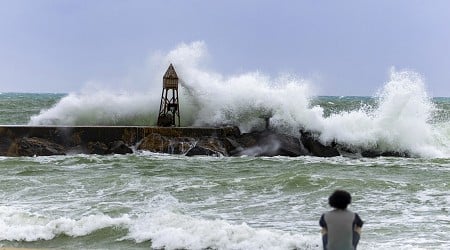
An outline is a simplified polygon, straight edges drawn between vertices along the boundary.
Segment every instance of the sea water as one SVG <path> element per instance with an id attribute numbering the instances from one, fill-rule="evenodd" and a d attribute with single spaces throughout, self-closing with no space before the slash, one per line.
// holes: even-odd
<path id="1" fill-rule="evenodd" d="M 188 157 L 140 153 L 124 156 L 119 155 L 109 156 L 83 155 L 24 158 L 1 158 L 0 237 L 2 246 L 75 249 L 250 249 L 321 249 L 318 221 L 322 212 L 328 210 L 327 197 L 334 188 L 344 188 L 353 194 L 353 203 L 350 208 L 358 212 L 365 222 L 359 249 L 449 249 L 449 189 L 448 185 L 450 164 L 449 159 L 414 159 L 392 158 L 363 159 L 299 157 L 295 158 L 280 157 L 268 158 L 241 157 L 237 158 Z"/>
<path id="2" fill-rule="evenodd" d="M 354 197 L 349 209 L 358 212 L 364 223 L 359 249 L 450 249 L 450 97 L 429 97 L 424 80 L 415 72 L 393 70 L 390 77 L 372 97 L 335 96 L 314 96 L 313 83 L 293 76 L 269 77 L 259 72 L 226 76 L 204 69 L 198 61 L 202 54 L 202 44 L 182 45 L 164 58 L 173 62 L 178 73 L 182 78 L 180 89 L 180 112 L 183 126 L 213 126 L 236 125 L 244 132 L 263 129 L 265 124 L 263 117 L 270 114 L 270 129 L 299 137 L 299 129 L 313 130 L 320 134 L 319 139 L 324 143 L 336 141 L 350 148 L 357 148 L 407 152 L 411 158 L 387 157 L 365 158 L 354 155 L 326 158 L 306 156 L 298 157 L 190 157 L 138 151 L 127 155 L 76 155 L 36 157 L 0 157 L 0 247 L 80 249 L 322 249 L 319 222 L 322 213 L 329 210 L 326 199 L 336 189 L 347 189 Z M 0 124 L 45 125 L 155 125 L 159 106 L 161 85 L 160 80 L 145 91 L 82 90 L 68 94 L 0 93 Z"/>
<path id="3" fill-rule="evenodd" d="M 289 249 L 322 249 L 318 221 L 322 213 L 328 210 L 327 198 L 334 189 L 341 188 L 353 193 L 353 203 L 349 208 L 359 213 L 365 223 L 359 249 L 448 249 L 450 245 L 450 186 L 450 156 L 397 158 L 393 157 L 370 158 L 340 157 L 327 158 L 309 157 L 189 157 L 137 151 L 129 155 L 79 155 L 36 157 L 0 157 L 0 246 L 17 247 L 78 249 Z M 23 94 L 5 93 L 0 95 L 1 124 L 27 124 L 33 115 L 39 115 L 39 110 L 49 110 L 56 107 L 72 95 L 56 94 Z M 318 97 L 311 100 L 311 107 L 318 105 L 324 108 L 324 118 L 352 113 L 368 105 L 375 105 L 376 99 L 365 97 Z M 436 98 L 431 101 L 438 108 L 429 126 L 448 126 L 449 98 Z M 448 140 L 448 127 L 435 128 L 445 132 L 441 141 Z M 436 151 L 446 152 L 437 144 Z"/>

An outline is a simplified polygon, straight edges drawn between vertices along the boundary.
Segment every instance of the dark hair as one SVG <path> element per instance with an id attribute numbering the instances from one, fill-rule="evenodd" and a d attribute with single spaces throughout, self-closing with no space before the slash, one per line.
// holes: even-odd
<path id="1" fill-rule="evenodd" d="M 330 206 L 335 208 L 342 209 L 346 209 L 349 203 L 350 205 L 351 201 L 351 197 L 350 193 L 344 190 L 335 190 L 332 195 L 328 198 L 328 202 Z"/>

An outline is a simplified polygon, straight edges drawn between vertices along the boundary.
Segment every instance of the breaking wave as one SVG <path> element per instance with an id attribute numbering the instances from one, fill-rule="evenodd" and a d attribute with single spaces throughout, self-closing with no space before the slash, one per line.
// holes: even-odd
<path id="1" fill-rule="evenodd" d="M 172 62 L 181 79 L 180 100 L 181 126 L 209 126 L 236 125 L 244 132 L 264 128 L 264 117 L 270 116 L 270 126 L 277 131 L 294 135 L 298 135 L 301 128 L 319 132 L 321 142 L 330 143 L 335 140 L 348 146 L 369 149 L 375 148 L 385 150 L 405 151 L 415 155 L 429 157 L 448 157 L 450 153 L 450 120 L 446 119 L 435 119 L 437 110 L 427 93 L 423 78 L 416 72 L 391 70 L 390 78 L 374 97 L 374 104 L 363 104 L 352 110 L 338 110 L 326 115 L 323 107 L 311 104 L 315 96 L 313 82 L 294 75 L 284 75 L 274 78 L 258 71 L 226 76 L 209 69 L 204 62 L 208 55 L 205 42 L 194 42 L 190 44 L 182 44 L 165 55 L 154 55 L 153 60 L 157 62 L 153 71 L 162 76 L 167 65 Z M 64 97 L 53 107 L 31 118 L 29 124 L 38 125 L 155 125 L 159 107 L 162 78 L 160 82 L 152 82 L 151 91 L 119 92 L 108 90 L 84 90 L 79 93 L 71 93 Z"/>
<path id="2" fill-rule="evenodd" d="M 308 249 L 319 244 L 316 235 L 305 236 L 273 229 L 253 228 L 244 223 L 237 225 L 231 224 L 223 220 L 211 220 L 201 219 L 164 210 L 159 211 L 149 214 L 130 216 L 126 214 L 116 218 L 104 214 L 90 215 L 75 219 L 65 217 L 51 218 L 41 215 L 7 207 L 0 207 L 0 225 L 3 229 L 0 233 L 0 240 L 33 242 L 41 240 L 51 240 L 60 236 L 80 237 L 94 234 L 100 230 L 113 229 L 120 232 L 116 236 L 116 241 L 130 240 L 138 243 L 151 242 L 152 248 L 159 249 L 226 249 Z"/>

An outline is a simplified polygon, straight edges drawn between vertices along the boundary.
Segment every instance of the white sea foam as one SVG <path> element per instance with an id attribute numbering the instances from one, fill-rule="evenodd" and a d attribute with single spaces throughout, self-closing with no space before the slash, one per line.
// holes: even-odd
<path id="1" fill-rule="evenodd" d="M 426 92 L 422 78 L 417 73 L 406 71 L 398 71 L 392 70 L 390 79 L 379 93 L 378 106 L 375 110 L 369 111 L 362 109 L 354 111 L 334 114 L 327 118 L 320 119 L 320 124 L 317 126 L 321 132 L 321 139 L 325 142 L 329 142 L 335 139 L 339 141 L 352 145 L 357 145 L 367 149 L 376 147 L 382 150 L 395 150 L 404 151 L 423 156 L 438 157 L 448 156 L 450 153 L 447 146 L 450 138 L 444 134 L 439 133 L 438 128 L 430 123 L 431 117 L 434 107 Z"/>
<path id="2" fill-rule="evenodd" d="M 204 249 L 208 247 L 216 249 L 309 249 L 319 244 L 315 236 L 304 236 L 297 234 L 270 229 L 261 229 L 253 228 L 245 224 L 234 225 L 222 220 L 206 220 L 162 210 L 154 213 L 148 213 L 132 218 L 126 215 L 116 218 L 101 214 L 85 216 L 79 219 L 74 219 L 63 217 L 54 219 L 20 210 L 6 207 L 0 207 L 0 240 L 31 242 L 41 240 L 50 240 L 61 235 L 67 235 L 73 237 L 85 236 L 103 228 L 114 227 L 127 228 L 129 231 L 128 235 L 119 240 L 129 239 L 138 242 L 151 241 L 152 248 L 177 249 Z"/>
<path id="3" fill-rule="evenodd" d="M 244 223 L 239 225 L 234 225 L 222 220 L 208 220 L 195 218 L 170 212 L 160 212 L 140 218 L 139 222 L 133 225 L 130 230 L 129 238 L 139 242 L 151 240 L 153 248 L 178 249 L 184 248 L 191 249 L 204 249 L 209 247 L 215 249 L 308 249 L 319 244 L 317 240 L 297 234 L 270 229 L 261 229 L 253 228 Z"/>
<path id="4" fill-rule="evenodd" d="M 17 241 L 26 241 L 49 240 L 61 235 L 66 235 L 76 237 L 88 235 L 100 229 L 115 226 L 119 227 L 128 225 L 132 222 L 129 217 L 125 215 L 118 218 L 112 218 L 106 215 L 101 214 L 95 215 L 90 215 L 77 220 L 63 217 L 54 219 L 51 219 L 47 217 L 15 208 L 1 206 L 0 209 L 0 240 Z"/>
<path id="5" fill-rule="evenodd" d="M 311 107 L 310 99 L 314 95 L 312 82 L 293 75 L 285 75 L 274 78 L 257 71 L 226 76 L 208 68 L 204 61 L 209 57 L 205 42 L 194 42 L 190 44 L 182 44 L 165 55 L 159 54 L 152 56 L 152 71 L 161 76 L 169 63 L 173 63 L 181 80 L 180 99 L 182 126 L 214 126 L 227 124 L 238 125 L 243 133 L 264 126 L 263 116 L 271 116 L 271 127 L 282 132 L 297 135 L 300 127 L 320 132 L 320 139 L 325 143 L 331 143 L 334 139 L 351 147 L 355 146 L 359 148 L 400 151 L 405 151 L 414 155 L 430 157 L 448 157 L 450 153 L 450 144 L 449 121 L 441 121 L 440 125 L 430 123 L 435 108 L 427 95 L 423 79 L 419 74 L 409 71 L 400 71 L 392 70 L 390 78 L 377 95 L 378 105 L 369 109 L 362 107 L 357 110 L 336 113 L 326 117 L 323 108 L 318 106 Z M 159 104 L 161 80 L 153 80 L 152 91 L 145 93 L 141 92 L 118 93 L 112 90 L 90 91 L 69 94 L 53 107 L 31 118 L 30 124 L 118 125 L 155 125 Z"/>

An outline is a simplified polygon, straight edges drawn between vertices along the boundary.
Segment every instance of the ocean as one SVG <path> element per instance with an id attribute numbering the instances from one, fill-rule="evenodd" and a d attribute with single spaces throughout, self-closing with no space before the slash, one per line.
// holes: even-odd
<path id="1" fill-rule="evenodd" d="M 450 97 L 429 98 L 419 80 L 396 73 L 377 95 L 372 97 L 328 96 L 303 96 L 304 85 L 290 82 L 280 87 L 259 84 L 260 76 L 243 76 L 234 83 L 248 82 L 237 95 L 232 93 L 233 83 L 219 91 L 212 81 L 208 81 L 208 87 L 195 89 L 187 85 L 183 86 L 180 109 L 182 126 L 203 126 L 238 125 L 243 133 L 260 128 L 265 124 L 260 115 L 272 114 L 271 128 L 283 133 L 296 134 L 300 127 L 320 132 L 323 143 L 334 140 L 352 147 L 406 151 L 413 157 L 407 158 L 388 157 L 364 158 L 353 155 L 327 158 L 305 156 L 299 157 L 190 157 L 138 151 L 128 155 L 74 155 L 39 157 L 0 157 L 0 247 L 60 249 L 230 249 L 322 249 L 318 220 L 322 213 L 329 210 L 326 199 L 336 189 L 345 189 L 353 195 L 353 201 L 349 208 L 358 213 L 365 223 L 358 249 L 450 249 Z M 99 91 L 62 94 L 0 93 L 0 124 L 42 125 L 155 125 L 160 91 L 145 93 L 117 93 Z"/>

